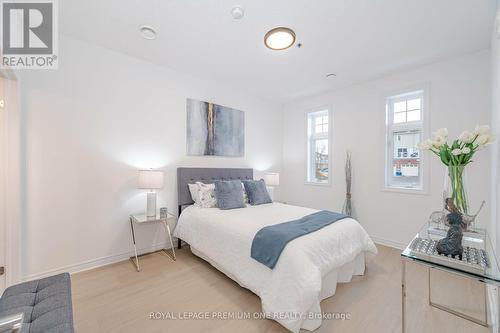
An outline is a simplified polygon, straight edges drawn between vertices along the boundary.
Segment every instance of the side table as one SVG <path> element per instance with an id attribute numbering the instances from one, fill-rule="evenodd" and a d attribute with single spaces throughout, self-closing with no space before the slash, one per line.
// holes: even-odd
<path id="1" fill-rule="evenodd" d="M 144 214 L 136 214 L 130 215 L 130 224 L 133 244 L 134 250 L 134 256 L 129 259 L 133 263 L 138 273 L 140 270 L 139 257 L 153 253 L 153 252 L 146 253 L 138 255 L 137 251 L 135 231 L 134 228 L 134 224 L 139 225 L 149 223 L 161 223 L 164 227 L 167 234 L 168 239 L 171 246 L 171 254 L 165 249 L 159 250 L 164 252 L 175 261 L 176 259 L 175 251 L 171 234 L 170 228 L 168 224 L 168 219 L 175 219 L 175 216 L 169 213 L 164 217 L 160 216 L 159 211 L 156 216 L 149 217 Z"/>

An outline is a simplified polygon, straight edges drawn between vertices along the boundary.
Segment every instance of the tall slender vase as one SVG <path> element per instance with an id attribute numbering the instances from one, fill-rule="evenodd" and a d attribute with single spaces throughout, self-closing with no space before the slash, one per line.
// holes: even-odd
<path id="1" fill-rule="evenodd" d="M 468 199 L 465 166 L 461 165 L 456 166 L 450 165 L 447 169 L 447 175 L 445 176 L 444 197 L 444 207 L 449 212 L 460 213 L 462 216 L 464 230 L 471 228 L 473 220 L 469 214 L 470 211 Z"/>

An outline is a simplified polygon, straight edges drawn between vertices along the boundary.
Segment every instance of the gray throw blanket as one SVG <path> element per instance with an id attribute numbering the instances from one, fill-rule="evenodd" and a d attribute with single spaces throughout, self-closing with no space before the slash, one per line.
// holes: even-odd
<path id="1" fill-rule="evenodd" d="M 349 217 L 346 215 L 329 211 L 319 211 L 296 220 L 269 226 L 263 228 L 257 232 L 253 240 L 251 250 L 251 257 L 261 263 L 272 269 L 274 268 L 285 246 L 291 241 L 299 237 L 310 233 L 316 231 L 337 221 Z"/>

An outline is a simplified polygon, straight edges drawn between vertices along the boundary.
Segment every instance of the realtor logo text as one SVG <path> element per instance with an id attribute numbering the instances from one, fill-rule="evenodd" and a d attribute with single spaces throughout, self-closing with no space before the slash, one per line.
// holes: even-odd
<path id="1" fill-rule="evenodd" d="M 58 64 L 57 6 L 56 0 L 34 0 L 22 2 L 7 0 L 1 0 L 1 18 L 2 16 L 1 33 L 2 43 L 1 66 L 16 69 L 56 69 Z"/>

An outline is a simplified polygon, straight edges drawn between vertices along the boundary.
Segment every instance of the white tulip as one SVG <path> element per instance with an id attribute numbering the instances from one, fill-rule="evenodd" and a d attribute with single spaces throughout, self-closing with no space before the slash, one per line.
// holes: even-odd
<path id="1" fill-rule="evenodd" d="M 448 129 L 446 128 L 441 128 L 439 129 L 435 132 L 435 136 L 438 137 L 446 139 L 448 136 Z"/>
<path id="2" fill-rule="evenodd" d="M 487 125 L 481 125 L 483 126 L 477 125 L 474 131 L 474 134 L 479 136 L 481 135 L 488 134 L 490 130 L 490 127 Z"/>
<path id="3" fill-rule="evenodd" d="M 460 151 L 464 154 L 469 154 L 471 151 L 472 150 L 468 147 L 465 147 Z"/>
<path id="4" fill-rule="evenodd" d="M 472 143 L 475 137 L 475 135 L 474 134 L 469 132 L 470 131 L 464 131 L 459 137 L 459 141 L 463 143 Z"/>
<path id="5" fill-rule="evenodd" d="M 487 146 L 492 144 L 493 142 L 494 140 L 495 142 L 495 137 L 491 134 L 484 134 L 487 136 L 487 140 L 484 144 L 484 146 Z"/>
<path id="6" fill-rule="evenodd" d="M 462 150 L 458 148 L 454 149 L 453 149 L 451 153 L 456 156 L 460 155 L 462 154 Z"/>
<path id="7" fill-rule="evenodd" d="M 446 142 L 446 138 L 439 136 L 436 136 L 432 142 L 432 146 L 439 148 L 443 146 Z"/>
<path id="8" fill-rule="evenodd" d="M 418 148 L 421 150 L 430 150 L 432 147 L 433 143 L 431 139 L 426 139 L 418 145 Z"/>
<path id="9" fill-rule="evenodd" d="M 490 135 L 488 134 L 481 134 L 483 135 L 479 135 L 475 141 L 476 144 L 480 146 L 482 146 L 486 145 L 491 142 Z"/>

